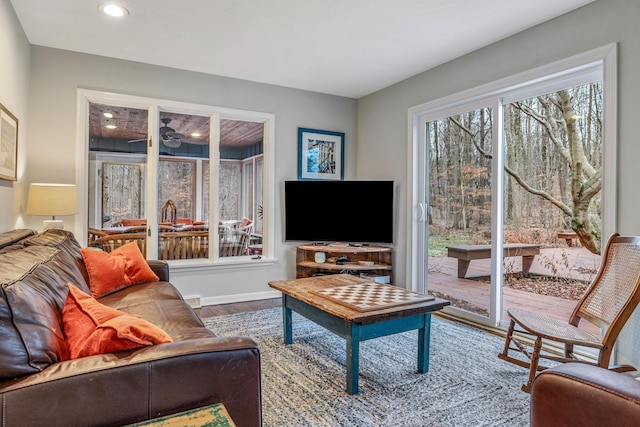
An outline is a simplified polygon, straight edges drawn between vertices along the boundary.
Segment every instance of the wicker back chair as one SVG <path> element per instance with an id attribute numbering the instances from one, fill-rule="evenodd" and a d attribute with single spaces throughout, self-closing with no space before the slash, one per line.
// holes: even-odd
<path id="1" fill-rule="evenodd" d="M 510 323 L 503 352 L 498 355 L 499 358 L 530 369 L 528 382 L 522 388 L 526 393 L 530 391 L 536 372 L 547 368 L 539 364 L 539 358 L 560 362 L 576 362 L 587 363 L 609 369 L 609 363 L 614 344 L 620 332 L 640 301 L 640 237 L 622 237 L 617 233 L 610 237 L 605 248 L 600 268 L 595 278 L 575 308 L 567 323 L 533 313 L 515 309 L 508 309 Z M 596 349 L 598 353 L 597 361 L 593 364 L 590 360 L 580 359 L 574 352 L 574 346 L 583 346 Z M 564 357 L 541 351 L 544 339 L 564 345 Z M 602 337 L 597 337 L 577 327 L 582 319 L 599 326 L 602 331 Z M 527 360 L 515 358 L 509 354 L 509 350 L 522 352 Z M 618 371 L 633 370 L 632 366 L 613 368 Z"/>

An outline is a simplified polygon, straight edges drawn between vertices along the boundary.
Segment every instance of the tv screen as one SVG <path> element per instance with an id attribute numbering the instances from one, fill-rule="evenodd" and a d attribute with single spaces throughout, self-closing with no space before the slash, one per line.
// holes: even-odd
<path id="1" fill-rule="evenodd" d="M 394 181 L 285 181 L 285 240 L 330 243 L 334 242 L 347 243 L 393 243 Z"/>

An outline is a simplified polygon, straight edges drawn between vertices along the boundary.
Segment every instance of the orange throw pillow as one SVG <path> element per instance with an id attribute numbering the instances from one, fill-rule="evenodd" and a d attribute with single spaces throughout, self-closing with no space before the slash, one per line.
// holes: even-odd
<path id="1" fill-rule="evenodd" d="M 97 298 L 134 284 L 150 281 L 159 281 L 158 277 L 148 265 L 140 250 L 135 242 L 130 242 L 109 253 L 98 250 L 87 248 L 80 249 L 89 277 L 89 284 L 93 298 Z"/>
<path id="2" fill-rule="evenodd" d="M 169 335 L 161 329 L 138 316 L 125 313 L 102 304 L 73 285 L 68 284 L 69 291 L 63 311 L 62 316 L 65 339 L 71 359 L 112 352 L 133 349 L 172 341 Z"/>

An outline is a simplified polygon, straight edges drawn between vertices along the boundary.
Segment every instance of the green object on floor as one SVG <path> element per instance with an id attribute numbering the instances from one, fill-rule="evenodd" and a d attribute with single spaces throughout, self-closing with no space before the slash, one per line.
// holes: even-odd
<path id="1" fill-rule="evenodd" d="M 236 427 L 226 409 L 222 403 L 217 403 L 212 405 L 187 411 L 172 415 L 129 425 L 128 427 L 154 426 L 171 427 Z"/>

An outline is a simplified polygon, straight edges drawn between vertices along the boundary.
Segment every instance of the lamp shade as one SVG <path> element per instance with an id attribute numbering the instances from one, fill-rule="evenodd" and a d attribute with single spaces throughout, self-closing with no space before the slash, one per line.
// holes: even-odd
<path id="1" fill-rule="evenodd" d="M 79 213 L 78 206 L 77 189 L 75 185 L 69 184 L 37 183 L 30 184 L 27 207 L 27 214 L 34 215 L 45 215 L 53 217 L 57 215 L 73 215 Z"/>

